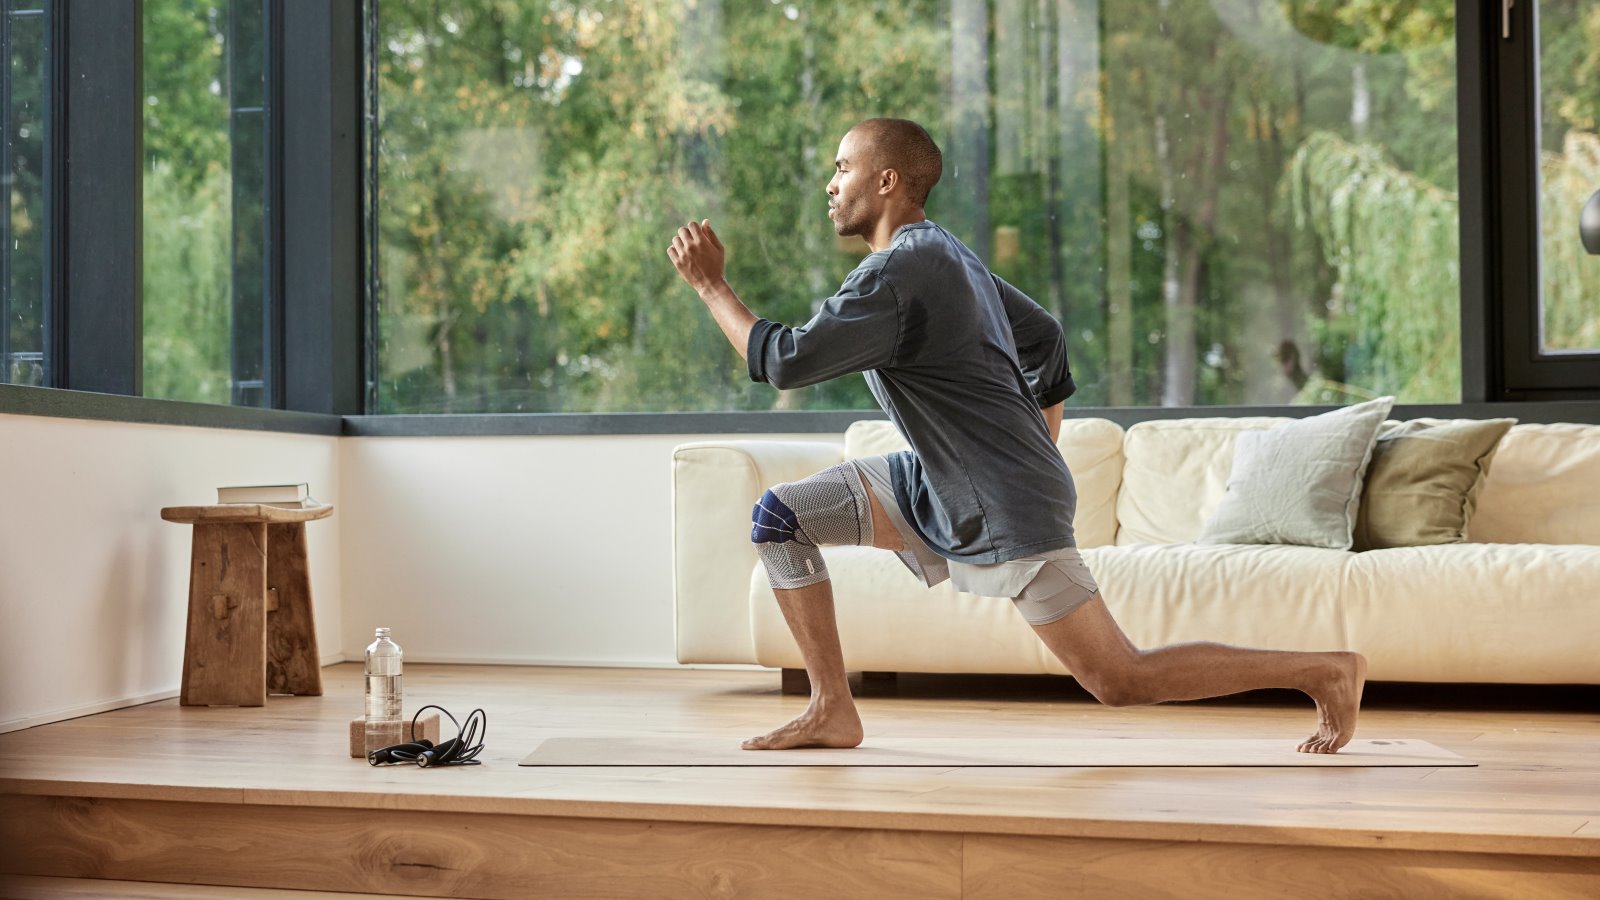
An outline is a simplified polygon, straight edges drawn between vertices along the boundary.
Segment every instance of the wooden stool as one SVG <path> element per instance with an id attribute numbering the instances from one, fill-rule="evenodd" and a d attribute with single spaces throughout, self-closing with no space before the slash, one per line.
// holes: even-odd
<path id="1" fill-rule="evenodd" d="M 332 515 L 332 505 L 295 509 L 256 504 L 163 507 L 161 515 L 165 521 L 194 525 L 186 638 L 179 705 L 263 706 L 268 692 L 319 696 L 323 694 L 306 549 L 305 522 Z"/>

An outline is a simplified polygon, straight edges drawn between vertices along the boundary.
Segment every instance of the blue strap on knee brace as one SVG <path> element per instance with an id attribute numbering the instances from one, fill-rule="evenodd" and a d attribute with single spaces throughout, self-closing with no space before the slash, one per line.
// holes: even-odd
<path id="1" fill-rule="evenodd" d="M 751 511 L 753 524 L 751 539 L 753 543 L 779 543 L 796 540 L 799 524 L 795 513 L 774 494 L 769 488 Z"/>

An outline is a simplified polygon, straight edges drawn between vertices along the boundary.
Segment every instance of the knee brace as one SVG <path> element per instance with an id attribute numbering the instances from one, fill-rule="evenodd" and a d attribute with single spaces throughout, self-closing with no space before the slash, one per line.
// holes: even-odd
<path id="1" fill-rule="evenodd" d="M 829 576 L 818 546 L 839 544 L 870 545 L 873 539 L 870 503 L 853 464 L 844 462 L 797 482 L 779 484 L 765 492 L 753 509 L 751 538 L 766 568 L 770 584 L 776 589 L 793 589 L 821 582 Z"/>

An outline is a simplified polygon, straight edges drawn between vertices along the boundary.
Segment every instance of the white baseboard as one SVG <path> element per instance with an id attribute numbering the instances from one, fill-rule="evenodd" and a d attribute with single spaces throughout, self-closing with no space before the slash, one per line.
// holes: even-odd
<path id="1" fill-rule="evenodd" d="M 0 722 L 0 733 L 4 733 L 124 708 L 176 698 L 180 692 L 176 689 L 170 689 L 128 698 L 113 699 L 34 715 Z"/>
<path id="2" fill-rule="evenodd" d="M 179 696 L 179 689 L 174 688 L 131 697 L 111 699 L 4 721 L 0 721 L 0 734 L 96 714 L 175 698 Z M 341 651 L 321 656 L 321 665 L 325 667 L 343 662 L 345 658 Z"/>
<path id="3" fill-rule="evenodd" d="M 430 664 L 518 666 L 672 669 L 714 669 L 740 671 L 775 671 L 771 668 L 750 664 L 683 664 L 668 660 L 640 660 L 594 659 L 540 657 L 492 657 L 440 654 L 416 654 L 408 650 L 404 660 L 409 663 Z M 360 658 L 347 658 L 351 663 L 360 663 Z"/>

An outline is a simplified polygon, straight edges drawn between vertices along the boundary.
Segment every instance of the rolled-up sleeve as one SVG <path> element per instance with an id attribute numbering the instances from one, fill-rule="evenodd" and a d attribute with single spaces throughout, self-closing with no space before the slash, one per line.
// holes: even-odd
<path id="1" fill-rule="evenodd" d="M 1071 375 L 1062 326 L 1051 314 L 1025 294 L 997 276 L 992 276 L 998 290 L 1013 332 L 1019 362 L 1028 385 L 1040 408 L 1047 408 L 1061 402 L 1076 392 L 1076 387 Z"/>
<path id="2" fill-rule="evenodd" d="M 780 389 L 800 388 L 852 373 L 890 366 L 894 360 L 901 329 L 900 301 L 892 284 L 876 269 L 856 269 L 836 294 L 825 301 L 815 316 L 804 326 L 793 328 L 762 318 L 754 324 L 748 339 L 746 358 L 751 381 L 769 383 Z"/>

